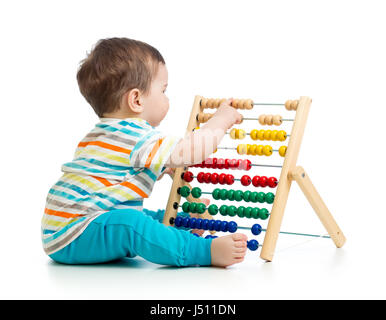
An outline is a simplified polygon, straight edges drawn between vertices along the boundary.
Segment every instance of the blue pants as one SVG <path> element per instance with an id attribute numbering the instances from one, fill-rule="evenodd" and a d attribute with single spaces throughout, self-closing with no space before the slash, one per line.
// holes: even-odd
<path id="1" fill-rule="evenodd" d="M 159 264 L 177 266 L 210 265 L 211 261 L 210 247 L 212 239 L 206 239 L 193 235 L 188 231 L 165 226 L 161 223 L 165 210 L 152 211 L 145 209 L 141 211 L 130 209 L 118 209 L 104 213 L 91 222 L 79 237 L 60 250 L 50 255 L 52 259 L 58 262 L 68 264 L 90 264 L 107 262 L 125 257 L 134 257 L 138 255 L 151 262 Z"/>

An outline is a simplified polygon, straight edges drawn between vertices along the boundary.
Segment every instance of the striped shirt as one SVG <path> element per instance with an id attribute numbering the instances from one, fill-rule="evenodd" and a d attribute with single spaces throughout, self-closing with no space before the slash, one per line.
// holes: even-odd
<path id="1" fill-rule="evenodd" d="M 91 221 L 103 213 L 115 209 L 133 208 L 138 210 L 142 209 L 143 199 L 150 196 L 154 183 L 164 170 L 164 166 L 179 140 L 179 137 L 166 136 L 150 125 L 147 121 L 136 118 L 122 119 L 102 118 L 100 122 L 87 134 L 77 146 L 73 160 L 62 165 L 63 174 L 48 192 L 42 223 L 42 236 L 43 248 L 47 254 L 51 254 L 63 248 L 79 236 Z"/>

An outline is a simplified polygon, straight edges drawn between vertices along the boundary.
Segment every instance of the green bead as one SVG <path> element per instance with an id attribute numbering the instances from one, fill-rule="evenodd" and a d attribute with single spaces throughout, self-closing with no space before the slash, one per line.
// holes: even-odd
<path id="1" fill-rule="evenodd" d="M 216 215 L 218 213 L 218 209 L 217 205 L 213 204 L 211 204 L 208 208 L 208 210 L 209 214 L 214 215 Z"/>
<path id="2" fill-rule="evenodd" d="M 234 195 L 235 191 L 232 189 L 230 190 L 228 190 L 228 194 L 227 197 L 228 195 L 228 200 L 233 201 L 234 199 Z"/>
<path id="3" fill-rule="evenodd" d="M 251 214 L 251 218 L 256 219 L 258 219 L 259 215 L 259 213 L 260 209 L 258 208 L 252 208 Z"/>
<path id="4" fill-rule="evenodd" d="M 260 203 L 264 203 L 265 199 L 265 193 L 263 192 L 259 192 L 258 194 L 257 201 Z"/>
<path id="5" fill-rule="evenodd" d="M 269 192 L 265 195 L 265 201 L 266 203 L 271 204 L 274 202 L 275 195 L 273 193 Z"/>
<path id="6" fill-rule="evenodd" d="M 244 201 L 249 202 L 251 192 L 250 191 L 246 191 L 243 193 L 243 197 Z"/>
<path id="7" fill-rule="evenodd" d="M 237 215 L 241 218 L 243 218 L 245 216 L 244 212 L 245 208 L 244 206 L 239 206 L 237 209 Z"/>
<path id="8" fill-rule="evenodd" d="M 206 208 L 206 207 L 204 203 L 197 203 L 196 206 L 196 213 L 197 213 L 201 214 L 205 212 Z"/>
<path id="9" fill-rule="evenodd" d="M 219 211 L 221 215 L 226 216 L 227 214 L 227 205 L 222 205 L 219 210 Z"/>
<path id="10" fill-rule="evenodd" d="M 244 211 L 244 214 L 246 218 L 251 218 L 251 216 L 252 208 L 250 207 L 246 207 Z"/>
<path id="11" fill-rule="evenodd" d="M 188 202 L 184 202 L 182 206 L 182 208 L 183 212 L 188 213 L 190 212 L 190 203 Z"/>
<path id="12" fill-rule="evenodd" d="M 237 201 L 242 201 L 243 199 L 243 191 L 239 190 L 236 190 L 234 193 L 234 199 Z"/>
<path id="13" fill-rule="evenodd" d="M 189 204 L 189 211 L 192 213 L 196 213 L 197 205 L 196 203 L 192 202 Z"/>
<path id="14" fill-rule="evenodd" d="M 190 192 L 190 190 L 188 186 L 184 186 L 180 188 L 180 192 L 179 192 L 182 197 L 186 197 L 189 196 Z"/>
<path id="15" fill-rule="evenodd" d="M 201 189 L 197 187 L 193 187 L 195 188 L 192 188 L 191 193 L 193 198 L 200 198 L 202 193 Z"/>
<path id="16" fill-rule="evenodd" d="M 254 203 L 255 203 L 259 200 L 257 200 L 258 196 L 258 192 L 251 192 L 250 197 L 249 195 L 249 200 Z"/>
<path id="17" fill-rule="evenodd" d="M 269 211 L 267 209 L 263 208 L 261 210 L 260 208 L 259 214 L 259 218 L 263 220 L 267 219 L 269 215 Z"/>
<path id="18" fill-rule="evenodd" d="M 227 215 L 231 216 L 232 217 L 236 215 L 237 208 L 235 206 L 231 205 L 232 206 L 228 206 L 227 211 Z"/>
<path id="19" fill-rule="evenodd" d="M 212 197 L 216 200 L 219 200 L 220 198 L 220 190 L 221 189 L 217 188 L 215 189 L 214 189 L 212 193 Z"/>
<path id="20" fill-rule="evenodd" d="M 223 200 L 227 200 L 228 196 L 228 190 L 224 189 L 221 189 L 220 192 L 220 199 Z"/>

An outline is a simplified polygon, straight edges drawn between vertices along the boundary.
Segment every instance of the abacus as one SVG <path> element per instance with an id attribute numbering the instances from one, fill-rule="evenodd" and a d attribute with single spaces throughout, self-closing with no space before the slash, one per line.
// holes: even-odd
<path id="1" fill-rule="evenodd" d="M 260 257 L 267 261 L 272 261 L 279 233 L 316 237 L 331 238 L 338 249 L 342 247 L 346 241 L 345 237 L 303 168 L 297 165 L 297 160 L 311 103 L 311 98 L 303 96 L 296 100 L 289 100 L 284 103 L 256 103 L 249 99 L 233 99 L 232 107 L 242 110 L 250 110 L 257 106 L 269 106 L 284 107 L 288 111 L 295 112 L 295 117 L 290 120 L 279 115 L 263 114 L 258 117 L 243 117 L 243 121 L 251 120 L 270 128 L 280 126 L 285 122 L 293 123 L 290 134 L 283 130 L 252 129 L 249 133 L 242 129 L 233 128 L 227 133 L 231 139 L 246 139 L 248 135 L 253 141 L 273 141 L 281 143 L 289 142 L 275 149 L 269 144 L 240 144 L 235 147 L 224 147 L 220 146 L 216 149 L 232 150 L 241 156 L 258 156 L 263 157 L 278 156 L 283 159 L 282 165 L 264 164 L 255 163 L 249 159 L 225 159 L 213 157 L 193 166 L 175 169 L 172 186 L 166 208 L 163 223 L 169 226 L 208 230 L 212 233 L 206 237 L 216 237 L 212 234 L 218 231 L 227 232 L 234 232 L 240 229 L 250 230 L 254 236 L 266 232 L 262 245 L 255 239 L 248 241 L 248 248 L 253 251 L 261 247 Z M 322 223 L 329 235 L 319 235 L 281 231 L 280 229 L 291 185 L 292 180 L 296 181 Z M 218 108 L 225 99 L 209 99 L 196 95 L 187 128 L 189 132 L 199 128 L 200 124 L 208 121 L 214 115 L 203 110 Z M 264 220 L 269 220 L 265 230 L 258 222 L 251 227 L 240 226 L 234 221 L 224 221 L 212 218 L 218 213 L 223 216 Z M 245 191 L 222 188 L 215 188 L 212 192 L 203 191 L 198 187 L 193 188 L 188 184 L 195 179 L 202 184 L 232 185 L 236 182 L 249 189 Z M 252 206 L 221 205 L 219 209 L 215 203 L 207 206 L 198 199 L 204 194 L 210 194 L 214 200 L 233 201 L 233 203 L 244 201 Z M 254 167 L 260 170 L 265 167 L 277 168 L 281 170 L 279 178 L 265 176 L 260 174 L 253 176 L 242 174 Z M 229 173 L 222 173 L 200 172 L 195 176 L 190 168 L 207 168 L 223 170 L 235 170 L 243 172 L 237 177 Z M 200 214 L 201 218 L 177 217 L 177 212 L 180 207 L 185 212 Z M 272 205 L 271 212 L 266 208 L 254 207 L 255 203 Z M 180 206 L 181 197 L 185 197 L 187 201 Z M 270 190 L 266 193 L 260 190 Z"/>

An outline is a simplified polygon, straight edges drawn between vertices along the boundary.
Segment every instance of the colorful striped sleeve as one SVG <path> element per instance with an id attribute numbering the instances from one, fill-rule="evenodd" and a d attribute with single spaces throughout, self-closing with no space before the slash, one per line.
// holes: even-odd
<path id="1" fill-rule="evenodd" d="M 151 130 L 138 141 L 134 147 L 130 155 L 130 161 L 131 165 L 135 168 L 147 168 L 151 170 L 157 177 L 162 173 L 164 166 L 166 162 L 169 158 L 181 138 L 173 136 L 166 136 L 159 132 L 155 130 Z"/>

